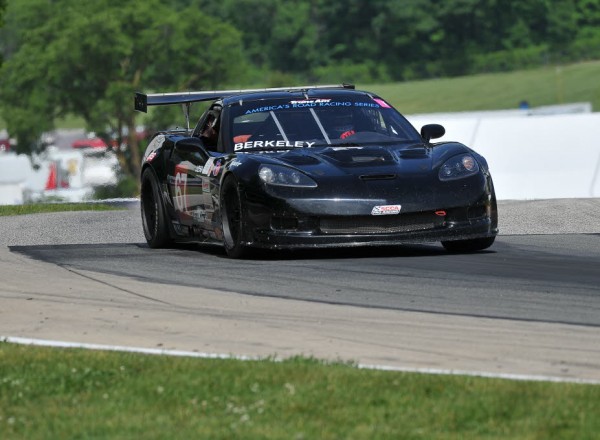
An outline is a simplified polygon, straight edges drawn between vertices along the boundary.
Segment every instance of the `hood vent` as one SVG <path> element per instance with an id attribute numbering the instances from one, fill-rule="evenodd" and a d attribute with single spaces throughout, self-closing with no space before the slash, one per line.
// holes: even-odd
<path id="1" fill-rule="evenodd" d="M 427 151 L 425 148 L 421 147 L 419 148 L 408 148 L 401 150 L 397 151 L 400 158 L 408 159 L 413 158 L 423 158 L 428 157 Z"/>
<path id="2" fill-rule="evenodd" d="M 396 178 L 396 174 L 374 174 L 370 175 L 360 175 L 359 178 L 364 181 L 383 180 L 392 180 Z"/>
<path id="3" fill-rule="evenodd" d="M 350 166 L 355 166 L 387 164 L 395 162 L 394 158 L 390 152 L 382 148 L 344 148 L 338 150 L 334 148 L 328 151 L 323 152 L 322 155 L 343 165 Z"/>
<path id="4" fill-rule="evenodd" d="M 279 159 L 291 165 L 297 166 L 310 165 L 317 165 L 321 162 L 316 158 L 309 155 L 291 154 L 287 154 L 279 157 Z"/>

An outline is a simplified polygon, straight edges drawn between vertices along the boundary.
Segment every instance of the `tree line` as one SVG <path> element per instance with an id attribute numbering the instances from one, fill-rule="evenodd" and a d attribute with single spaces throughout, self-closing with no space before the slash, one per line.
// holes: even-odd
<path id="1" fill-rule="evenodd" d="M 339 80 L 340 76 L 360 83 L 395 81 L 452 76 L 494 71 L 505 71 L 553 63 L 600 58 L 600 0 L 284 0 L 172 0 L 175 8 L 189 4 L 232 25 L 242 33 L 244 50 L 251 64 L 263 70 L 282 73 L 320 81 Z"/>
<path id="2" fill-rule="evenodd" d="M 0 71 L 0 112 L 12 136 L 17 138 L 20 151 L 29 153 L 37 148 L 40 134 L 53 128 L 56 119 L 72 114 L 83 116 L 88 128 L 106 137 L 113 135 L 130 147 L 119 155 L 126 173 L 138 175 L 140 158 L 132 101 L 133 91 L 178 91 L 228 87 L 296 85 L 302 83 L 356 82 L 362 83 L 397 81 L 519 69 L 547 64 L 600 58 L 600 0 L 343 0 L 99 0 L 0 0 L 0 52 L 4 61 Z M 158 112 L 155 117 L 163 124 L 170 120 L 170 113 Z"/>

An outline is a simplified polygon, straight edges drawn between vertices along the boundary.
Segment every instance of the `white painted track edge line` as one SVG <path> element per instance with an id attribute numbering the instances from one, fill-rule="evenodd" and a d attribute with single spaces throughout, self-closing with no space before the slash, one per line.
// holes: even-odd
<path id="1" fill-rule="evenodd" d="M 246 361 L 265 361 L 280 362 L 284 359 L 269 356 L 262 357 L 228 354 L 210 353 L 191 351 L 162 349 L 86 343 L 49 340 L 7 336 L 0 336 L 0 342 L 16 344 L 63 348 L 75 348 L 145 354 L 208 359 L 226 359 Z M 600 385 L 600 380 L 553 376 L 501 373 L 461 370 L 427 368 L 405 367 L 365 364 L 355 364 L 358 369 L 365 369 L 398 372 L 439 375 L 465 376 L 508 380 L 565 383 Z"/>

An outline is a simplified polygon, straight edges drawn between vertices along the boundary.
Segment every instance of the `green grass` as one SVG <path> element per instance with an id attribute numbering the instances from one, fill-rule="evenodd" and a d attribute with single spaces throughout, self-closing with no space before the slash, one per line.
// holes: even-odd
<path id="1" fill-rule="evenodd" d="M 346 364 L 327 364 L 304 358 L 296 358 L 280 363 L 269 361 L 210 360 L 111 352 L 33 347 L 0 343 L 0 439 L 104 438 L 185 439 L 199 438 L 222 439 L 240 438 L 251 439 L 477 439 L 527 439 L 596 438 L 600 428 L 598 413 L 600 387 L 571 384 L 510 381 L 506 380 L 362 370 Z"/>
<path id="2" fill-rule="evenodd" d="M 98 211 L 117 210 L 122 208 L 114 206 L 98 203 L 38 203 L 34 204 L 14 205 L 8 205 L 0 206 L 0 216 L 22 215 L 27 214 L 44 213 L 70 211 Z"/>
<path id="3" fill-rule="evenodd" d="M 464 77 L 374 85 L 357 85 L 358 88 L 372 91 L 382 96 L 404 114 L 482 110 L 513 109 L 524 99 L 528 101 L 532 107 L 577 102 L 592 102 L 594 111 L 600 111 L 600 61 L 560 66 L 554 66 L 532 70 L 478 75 Z"/>

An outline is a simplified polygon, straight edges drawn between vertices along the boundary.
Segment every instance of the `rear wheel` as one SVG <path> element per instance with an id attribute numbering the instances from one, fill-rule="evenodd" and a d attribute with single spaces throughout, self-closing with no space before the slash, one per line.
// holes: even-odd
<path id="1" fill-rule="evenodd" d="M 232 258 L 240 258 L 247 257 L 250 252 L 247 246 L 244 245 L 243 240 L 245 227 L 242 200 L 238 186 L 235 178 L 229 177 L 224 181 L 221 193 L 221 206 L 222 224 L 224 239 L 224 245 L 228 256 Z"/>
<path id="2" fill-rule="evenodd" d="M 166 213 L 160 195 L 159 185 L 156 177 L 152 169 L 146 168 L 142 175 L 141 192 L 140 203 L 143 228 L 146 240 L 151 248 L 161 248 L 170 246 L 174 243 L 169 234 Z"/>
<path id="3" fill-rule="evenodd" d="M 441 242 L 443 246 L 447 251 L 451 252 L 460 253 L 473 252 L 486 249 L 490 247 L 495 241 L 495 237 L 483 237 L 485 238 L 480 238 L 464 240 L 448 241 L 443 241 Z"/>

